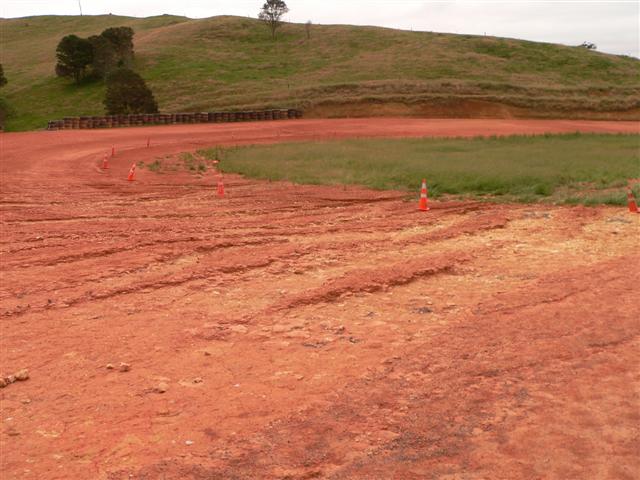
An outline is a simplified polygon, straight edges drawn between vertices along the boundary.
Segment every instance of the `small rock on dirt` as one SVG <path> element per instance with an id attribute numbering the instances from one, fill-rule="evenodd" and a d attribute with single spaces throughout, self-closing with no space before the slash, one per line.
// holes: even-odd
<path id="1" fill-rule="evenodd" d="M 130 365 L 126 363 L 120 363 L 119 368 L 120 371 L 122 372 L 126 372 L 130 371 Z"/>
<path id="2" fill-rule="evenodd" d="M 204 380 L 200 377 L 197 377 L 193 379 L 193 383 L 196 384 L 202 383 L 203 381 Z"/>
<path id="3" fill-rule="evenodd" d="M 432 309 L 431 309 L 428 307 L 420 307 L 415 309 L 414 308 L 414 312 L 420 314 L 427 314 L 432 313 Z"/>
<path id="4" fill-rule="evenodd" d="M 27 369 L 23 369 L 19 371 L 15 374 L 15 376 L 16 380 L 20 381 L 24 381 L 28 379 L 29 377 L 29 373 Z"/>
<path id="5" fill-rule="evenodd" d="M 115 368 L 113 364 L 109 363 L 106 365 L 106 369 L 111 370 Z"/>
<path id="6" fill-rule="evenodd" d="M 615 218 L 610 218 L 606 220 L 606 221 L 610 223 L 614 222 L 625 223 L 632 223 L 632 222 L 626 219 L 617 217 L 613 217 Z"/>
<path id="7" fill-rule="evenodd" d="M 160 382 L 154 389 L 154 391 L 158 393 L 165 393 L 168 389 L 169 388 L 167 384 L 163 382 Z"/>
<path id="8" fill-rule="evenodd" d="M 289 338 L 307 339 L 311 336 L 308 332 L 300 330 L 296 330 L 298 331 L 291 331 L 284 334 L 284 337 Z"/>

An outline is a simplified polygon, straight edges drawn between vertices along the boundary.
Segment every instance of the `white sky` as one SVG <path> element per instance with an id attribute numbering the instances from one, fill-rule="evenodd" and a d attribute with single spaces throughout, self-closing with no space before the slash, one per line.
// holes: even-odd
<path id="1" fill-rule="evenodd" d="M 305 22 L 310 19 L 313 23 L 372 25 L 396 28 L 455 33 L 484 34 L 574 45 L 587 41 L 597 43 L 599 51 L 640 57 L 640 0 L 591 1 L 587 0 L 513 0 L 509 1 L 471 0 L 286 0 L 290 10 L 287 19 L 294 22 Z M 196 18 L 224 15 L 256 16 L 264 0 L 80 0 L 84 14 L 89 15 L 109 13 L 142 17 L 167 13 Z M 49 14 L 79 14 L 79 0 L 0 0 L 0 16 L 5 18 Z"/>

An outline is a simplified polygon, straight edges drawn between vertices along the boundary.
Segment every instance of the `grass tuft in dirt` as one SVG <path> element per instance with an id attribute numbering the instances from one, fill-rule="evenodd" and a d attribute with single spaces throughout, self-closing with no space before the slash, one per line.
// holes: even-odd
<path id="1" fill-rule="evenodd" d="M 393 189 L 418 192 L 421 179 L 426 177 L 430 195 L 435 198 L 450 195 L 509 201 L 532 202 L 544 200 L 557 203 L 606 204 L 620 205 L 626 203 L 625 190 L 628 179 L 640 177 L 640 135 L 612 135 L 575 133 L 560 135 L 520 136 L 462 139 L 383 139 L 296 143 L 264 146 L 242 147 L 228 151 L 210 150 L 202 152 L 207 158 L 221 157 L 221 170 L 256 178 L 308 184 L 357 184 L 376 189 Z"/>
<path id="2" fill-rule="evenodd" d="M 204 158 L 199 155 L 194 155 L 190 153 L 184 153 L 180 155 L 180 159 L 182 160 L 183 166 L 185 169 L 195 173 L 201 174 L 206 172 L 209 167 L 213 164 L 213 160 L 208 158 Z"/>
<path id="3" fill-rule="evenodd" d="M 162 167 L 161 161 L 158 159 L 156 159 L 156 160 L 148 165 L 148 169 L 153 172 L 159 173 Z"/>

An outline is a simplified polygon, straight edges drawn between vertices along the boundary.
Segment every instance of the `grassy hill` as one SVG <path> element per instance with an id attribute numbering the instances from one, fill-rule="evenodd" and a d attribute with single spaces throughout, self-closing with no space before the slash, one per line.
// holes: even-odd
<path id="1" fill-rule="evenodd" d="M 169 112 L 293 106 L 305 108 L 307 116 L 405 115 L 446 116 L 640 118 L 640 61 L 634 58 L 604 54 L 575 47 L 491 37 L 402 31 L 373 27 L 313 25 L 309 41 L 301 24 L 286 24 L 275 43 L 264 26 L 256 20 L 237 17 L 217 17 L 196 20 L 168 15 L 142 19 L 107 15 L 101 16 L 47 16 L 0 20 L 3 65 L 9 83 L 1 92 L 17 113 L 8 123 L 8 130 L 42 128 L 49 119 L 82 114 L 103 114 L 104 83 L 98 81 L 78 86 L 54 76 L 55 49 L 61 37 L 73 33 L 82 36 L 97 34 L 109 26 L 131 26 L 135 31 L 136 68 L 151 85 L 162 111 Z"/>

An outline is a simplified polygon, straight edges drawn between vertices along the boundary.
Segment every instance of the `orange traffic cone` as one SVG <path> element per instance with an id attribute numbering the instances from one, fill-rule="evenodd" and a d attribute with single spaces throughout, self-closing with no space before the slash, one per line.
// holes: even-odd
<path id="1" fill-rule="evenodd" d="M 102 169 L 107 169 L 109 168 L 108 161 L 108 156 L 105 152 L 103 159 L 102 165 Z"/>
<path id="2" fill-rule="evenodd" d="M 426 181 L 424 178 L 422 181 L 421 196 L 420 194 L 419 210 L 422 211 L 427 211 L 429 210 L 427 192 Z"/>
<path id="3" fill-rule="evenodd" d="M 133 163 L 129 172 L 127 180 L 130 181 L 134 181 L 135 171 L 136 166 L 134 162 L 134 165 Z"/>
<path id="4" fill-rule="evenodd" d="M 114 157 L 115 155 L 115 146 L 112 146 L 111 156 Z"/>
<path id="5" fill-rule="evenodd" d="M 225 192 L 224 189 L 224 185 L 221 177 L 218 179 L 217 188 L 217 193 L 219 197 L 224 197 Z"/>
<path id="6" fill-rule="evenodd" d="M 628 187 L 627 190 L 628 207 L 630 212 L 633 213 L 640 213 L 640 210 L 638 209 L 638 205 L 637 205 L 632 191 L 630 187 Z"/>

